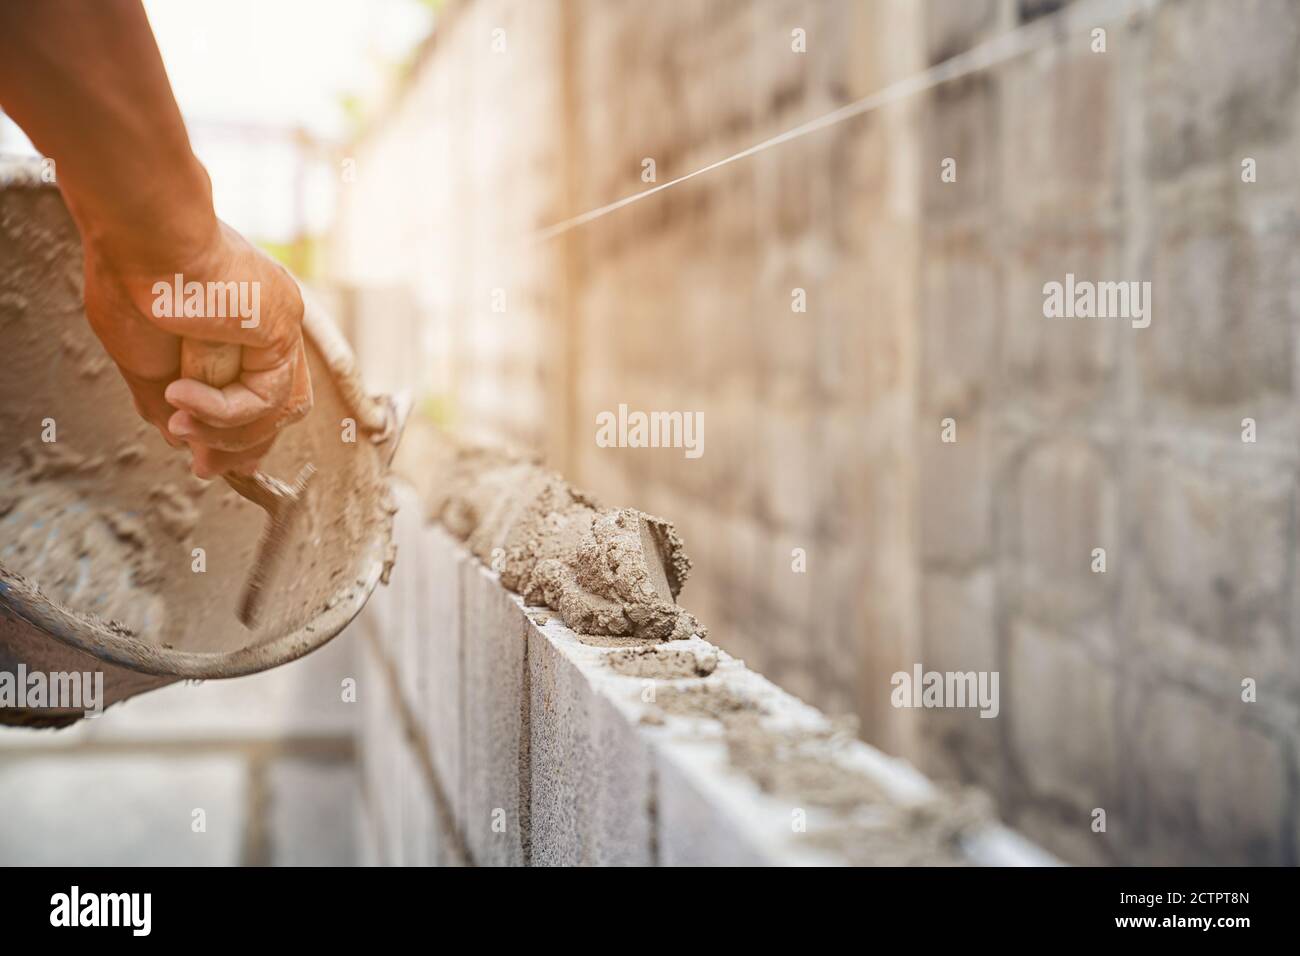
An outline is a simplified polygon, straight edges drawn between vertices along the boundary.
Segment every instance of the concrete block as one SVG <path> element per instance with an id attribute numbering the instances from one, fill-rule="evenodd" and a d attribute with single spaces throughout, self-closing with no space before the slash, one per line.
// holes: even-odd
<path id="1" fill-rule="evenodd" d="M 922 651 L 926 667 L 941 670 L 997 670 L 999 663 L 995 618 L 995 580 L 991 569 L 983 568 L 966 575 L 953 575 L 940 572 L 927 573 L 923 578 L 921 599 L 924 610 Z"/>
<path id="2" fill-rule="evenodd" d="M 138 755 L 62 755 L 7 758 L 0 768 L 0 861 L 7 865 L 46 866 L 224 866 L 239 865 L 248 817 L 249 773 L 243 760 L 233 757 L 162 757 Z M 206 832 L 194 832 L 195 810 L 204 810 Z"/>
<path id="3" fill-rule="evenodd" d="M 401 740 L 396 732 L 381 734 L 376 744 L 381 772 L 372 782 L 372 789 L 368 791 L 376 806 L 381 838 L 380 855 L 384 866 L 403 866 L 408 864 L 409 851 L 406 838 L 404 812 L 406 777 L 406 765 L 403 761 Z"/>
<path id="4" fill-rule="evenodd" d="M 924 39 L 927 58 L 930 63 L 940 62 L 977 44 L 998 26 L 999 0 L 934 0 L 926 8 Z"/>
<path id="5" fill-rule="evenodd" d="M 1139 759 L 1131 769 L 1145 810 L 1147 844 L 1137 855 L 1143 865 L 1198 865 L 1209 859 L 1228 865 L 1285 865 L 1293 862 L 1288 847 L 1293 817 L 1288 810 L 1289 791 L 1286 745 L 1246 723 L 1241 709 L 1253 706 L 1236 701 L 1224 705 L 1202 699 L 1182 687 L 1167 685 L 1149 689 L 1135 731 Z"/>
<path id="6" fill-rule="evenodd" d="M 358 699 L 363 715 L 359 746 L 359 760 L 364 798 L 376 841 L 377 860 L 380 865 L 400 865 L 402 770 L 400 763 L 401 730 L 392 690 L 383 666 L 378 641 L 371 641 L 363 648 L 362 669 L 358 687 Z"/>
<path id="7" fill-rule="evenodd" d="M 1012 753 L 1033 794 L 1078 809 L 1078 826 L 1085 828 L 1091 823 L 1088 813 L 1094 807 L 1115 808 L 1119 800 L 1119 729 L 1115 722 L 1117 682 L 1111 670 L 1078 643 L 1022 620 L 1012 622 L 1008 665 L 1000 677 L 1001 712 L 997 720 L 1010 720 Z"/>
<path id="8" fill-rule="evenodd" d="M 1000 671 L 1002 667 L 997 644 L 993 572 L 986 568 L 961 576 L 935 572 L 924 574 L 921 599 L 923 640 L 920 660 L 928 671 Z M 977 710 L 938 709 L 919 712 L 919 727 L 925 741 L 923 769 L 942 779 L 973 781 L 995 793 L 1001 788 L 1004 769 L 1000 757 L 1003 738 L 999 719 L 981 718 Z"/>
<path id="9" fill-rule="evenodd" d="M 1290 470 L 1253 461 L 1247 456 L 1219 456 L 1211 467 L 1172 453 L 1157 451 L 1139 461 L 1137 480 L 1138 513 L 1141 521 L 1142 575 L 1137 592 L 1137 640 L 1171 666 L 1205 679 L 1227 674 L 1235 685 L 1244 676 L 1294 675 L 1294 651 L 1285 615 L 1291 581 L 1287 568 L 1294 555 L 1293 488 Z"/>
<path id="10" fill-rule="evenodd" d="M 380 840 L 376 821 L 370 808 L 363 798 L 358 801 L 356 814 L 353 821 L 353 827 L 357 852 L 357 865 L 368 867 L 380 865 Z"/>
<path id="11" fill-rule="evenodd" d="M 431 816 L 430 845 L 430 865 L 441 867 L 461 867 L 469 865 L 470 861 L 466 854 L 464 843 L 458 829 L 449 824 L 450 810 L 443 811 L 436 797 L 432 797 L 430 805 Z"/>
<path id="12" fill-rule="evenodd" d="M 1015 470 L 1002 492 L 1010 530 L 1004 549 L 1014 568 L 1013 603 L 1042 618 L 1066 625 L 1084 616 L 1104 611 L 1126 570 L 1125 551 L 1118 520 L 1120 496 L 1116 457 L 1094 443 L 1062 436 L 1031 445 L 1014 462 Z M 1093 571 L 1093 551 L 1104 547 L 1107 559 L 1106 572 Z"/>
<path id="13" fill-rule="evenodd" d="M 986 72 L 962 82 L 939 87 L 923 107 L 922 148 L 923 168 L 919 178 L 922 205 L 932 224 L 976 216 L 985 210 L 998 185 L 998 85 Z M 956 160 L 956 181 L 946 181 L 941 177 L 944 159 Z"/>
<path id="14" fill-rule="evenodd" d="M 528 833 L 530 741 L 527 732 L 527 711 L 532 697 L 527 687 L 527 629 L 514 597 L 500 585 L 498 576 L 469 559 L 461 565 L 463 620 L 462 644 L 464 665 L 463 732 L 464 738 L 463 791 L 465 837 L 472 859 L 478 865 L 520 865 L 528 861 L 525 841 Z"/>
<path id="15" fill-rule="evenodd" d="M 422 667 L 425 674 L 422 725 L 430 750 L 431 762 L 458 826 L 464 828 L 465 818 L 463 775 L 463 702 L 461 589 L 463 585 L 462 552 L 457 542 L 438 526 L 426 526 L 420 537 L 421 559 L 423 568 L 421 641 Z"/>
<path id="16" fill-rule="evenodd" d="M 672 714 L 660 725 L 643 730 L 655 752 L 656 794 L 654 818 L 659 865 L 669 866 L 712 865 L 762 866 L 773 865 L 832 865 L 849 861 L 850 850 L 841 840 L 843 819 L 821 804 L 811 777 L 804 781 L 814 788 L 797 793 L 789 788 L 792 778 L 771 767 L 766 787 L 738 767 L 724 728 L 706 715 Z M 727 656 L 722 654 L 716 671 L 702 683 L 727 699 L 757 702 L 763 713 L 762 726 L 771 732 L 791 734 L 790 742 L 803 734 L 827 731 L 826 718 Z M 929 783 L 914 770 L 856 741 L 848 749 L 837 747 L 833 760 L 867 791 L 911 800 L 929 793 Z M 838 775 L 824 776 L 818 771 L 819 780 L 843 780 Z"/>
<path id="17" fill-rule="evenodd" d="M 995 367 L 1000 330 L 999 323 L 991 320 L 997 309 L 996 269 L 986 252 L 979 247 L 964 249 L 935 240 L 929 244 L 923 268 L 921 327 L 921 386 L 922 408 L 928 419 L 937 420 L 948 416 L 962 418 L 978 409 L 991 389 L 990 377 Z"/>
<path id="18" fill-rule="evenodd" d="M 1075 810 L 1023 800 L 1012 809 L 1009 818 L 1018 833 L 1040 846 L 1049 848 L 1072 865 L 1093 866 L 1117 866 L 1135 858 L 1133 837 L 1135 829 L 1132 822 L 1122 811 L 1117 813 L 1115 807 L 1107 808 L 1107 832 L 1093 832 L 1091 810 L 1082 816 Z"/>
<path id="19" fill-rule="evenodd" d="M 1284 110 L 1278 109 L 1295 93 L 1290 73 L 1300 51 L 1300 9 L 1286 0 L 1253 0 L 1237 4 L 1224 4 L 1211 0 L 1194 0 L 1186 3 L 1161 5 L 1155 13 L 1144 58 L 1146 67 L 1140 101 L 1145 107 L 1149 142 L 1145 165 L 1151 177 L 1172 177 L 1197 164 L 1224 158 L 1236 158 L 1243 144 L 1274 138 L 1285 131 Z"/>
<path id="20" fill-rule="evenodd" d="M 541 627 L 530 621 L 529 660 L 531 747 L 531 849 L 533 865 L 652 865 L 651 794 L 651 759 L 633 721 L 600 690 L 598 683 L 611 677 L 605 659 L 609 652 L 584 645 L 562 622 Z"/>
<path id="21" fill-rule="evenodd" d="M 1294 300 L 1294 260 L 1287 255 L 1284 235 L 1266 228 L 1255 231 L 1237 217 L 1241 214 L 1231 206 L 1230 190 L 1252 188 L 1231 177 L 1216 191 L 1199 182 L 1169 192 L 1158 205 L 1150 275 L 1152 308 L 1150 327 L 1140 331 L 1140 372 L 1144 394 L 1152 402 L 1181 412 L 1187 404 L 1197 407 L 1197 417 L 1204 417 L 1202 406 L 1247 407 L 1241 414 L 1260 417 L 1261 403 L 1270 398 L 1291 399 L 1295 391 L 1293 340 L 1297 306 Z"/>
<path id="22" fill-rule="evenodd" d="M 409 741 L 402 740 L 397 742 L 398 779 L 394 783 L 400 790 L 400 844 L 401 866 L 430 866 L 436 861 L 438 851 L 434 799 L 423 770 Z"/>
<path id="23" fill-rule="evenodd" d="M 920 513 L 920 548 L 922 559 L 931 566 L 964 567 L 988 558 L 992 552 L 993 480 L 992 444 L 986 420 L 979 415 L 955 417 L 956 441 L 942 442 L 942 417 L 935 416 L 917 421 L 921 473 L 918 505 Z"/>
<path id="24" fill-rule="evenodd" d="M 737 816 L 720 811 L 718 794 L 710 792 L 709 781 L 716 775 L 720 765 L 720 754 L 695 750 L 680 750 L 671 757 L 661 751 L 656 762 L 655 821 L 659 866 L 774 866 L 778 860 L 765 848 L 755 843 Z"/>
<path id="25" fill-rule="evenodd" d="M 1118 347 L 1133 347 L 1132 336 L 1146 336 L 1152 329 L 1132 329 L 1132 319 L 1047 318 L 1044 314 L 1044 285 L 1048 282 L 1065 283 L 1070 273 L 1079 281 L 1138 281 L 1148 277 L 1131 275 L 1123 265 L 1121 239 L 1116 233 L 1070 226 L 1028 234 L 1004 257 L 1001 284 L 1004 298 L 1001 308 L 1006 321 L 999 345 L 998 398 L 1024 398 L 1027 412 L 1051 420 L 1082 408 L 1108 410 L 1107 402 L 1114 400 Z M 967 316 L 968 321 L 980 321 L 974 316 Z"/>
<path id="26" fill-rule="evenodd" d="M 1201 695 L 1254 675 L 1262 693 L 1250 732 L 1291 747 L 1299 673 L 1290 608 L 1300 583 L 1293 547 L 1297 273 L 1291 243 L 1298 217 L 1295 70 L 1300 14 L 1289 0 L 1180 0 L 1108 25 L 1108 52 L 1088 50 L 1089 4 L 1046 0 L 662 5 L 651 18 L 594 0 L 563 7 L 478 3 L 454 19 L 389 119 L 359 145 L 361 179 L 345 191 L 344 260 L 356 279 L 410 287 L 410 302 L 376 294 L 358 308 L 398 314 L 359 324 L 364 369 L 445 396 L 483 430 L 570 451 L 562 466 L 608 501 L 655 508 L 679 522 L 699 569 L 683 598 L 722 641 L 821 705 L 852 702 L 883 741 L 880 673 L 919 642 L 927 666 L 1002 670 L 1006 706 L 998 720 L 934 711 L 923 733 L 951 772 L 1004 787 L 1007 812 L 1084 862 L 1104 861 L 1090 832 L 1074 837 L 1075 804 L 1098 787 L 1127 806 L 1112 822 L 1112 847 L 1151 827 L 1165 853 L 1184 824 L 1199 848 L 1245 855 L 1269 828 L 1196 779 L 1185 805 L 1172 784 L 1117 785 L 1115 763 L 1164 750 L 1163 730 L 1132 736 L 1133 682 L 1162 680 Z M 591 804 L 562 800 L 598 761 L 597 688 L 580 658 L 552 658 L 536 632 L 504 640 L 457 596 L 478 569 L 447 571 L 403 548 L 399 583 L 416 582 L 423 624 L 402 623 L 403 597 L 373 602 L 383 638 L 415 642 L 392 655 L 459 821 L 482 835 L 486 807 L 531 824 L 533 860 L 595 858 Z M 660 182 L 869 92 L 1059 9 L 1071 24 L 1025 56 L 728 168 L 575 232 L 552 248 L 575 257 L 567 271 L 549 253 L 504 263 L 501 240 L 639 188 L 639 158 L 656 156 Z M 711 832 L 749 844 L 750 820 L 715 779 L 732 773 L 707 724 L 664 731 L 714 756 L 674 759 L 648 728 L 657 782 L 661 857 L 706 859 Z M 618 404 L 708 412 L 706 458 L 593 447 L 593 415 Z M 1133 329 L 1123 320 L 1045 319 L 1042 286 L 1069 273 L 1081 280 L 1153 281 L 1152 329 Z M 560 302 L 574 321 L 552 356 L 584 371 L 568 406 L 534 399 L 541 314 Z M 569 154 L 591 160 L 563 189 L 523 173 Z M 482 36 L 499 24 L 511 34 L 510 56 L 482 57 Z M 809 548 L 809 575 L 781 586 L 792 546 Z M 572 123 L 555 123 L 563 79 L 582 107 Z M 1198 815 L 1215 801 L 1239 820 L 1211 833 Z M 1229 446 L 1244 415 L 1259 419 L 1261 444 Z M 510 97 L 528 107 L 523 126 L 486 107 Z M 471 235 L 416 224 L 457 221 L 487 208 Z M 580 24 L 565 64 L 554 61 L 564 20 Z M 509 317 L 484 311 L 491 287 L 508 288 Z M 788 50 L 794 25 L 810 31 L 807 57 Z M 936 440 L 943 416 L 957 418 L 958 444 Z M 809 291 L 809 313 L 789 313 L 791 287 Z M 1091 547 L 1108 548 L 1108 574 L 1088 569 Z M 1239 181 L 1244 156 L 1259 159 L 1259 183 Z M 958 182 L 940 183 L 938 162 L 957 158 Z M 714 822 L 697 837 L 683 803 Z M 392 176 L 416 162 L 444 177 Z M 474 76 L 475 98 L 457 97 L 458 76 Z M 386 353 L 424 339 L 394 366 Z M 473 616 L 473 635 L 444 622 Z"/>
<path id="27" fill-rule="evenodd" d="M 320 761 L 301 759 L 278 759 L 266 769 L 270 797 L 268 829 L 272 864 L 290 866 L 353 866 L 359 859 L 354 822 L 358 816 L 359 794 L 356 767 L 351 761 Z"/>
<path id="28" fill-rule="evenodd" d="M 393 571 L 390 584 L 392 611 L 391 632 L 383 637 L 396 666 L 402 697 L 408 707 L 416 710 L 425 699 L 423 666 L 427 647 L 422 612 L 426 593 L 432 580 L 424 561 L 423 539 L 425 524 L 422 503 L 414 488 L 404 482 L 394 482 L 394 494 L 399 510 L 394 519 L 394 539 L 398 549 L 398 559 Z"/>
<path id="29" fill-rule="evenodd" d="M 1123 71 L 1118 61 L 1125 53 L 1119 50 L 1096 55 L 1086 45 L 1051 47 L 999 69 L 1001 97 L 994 127 L 998 135 L 996 163 L 1005 212 L 1017 228 L 1042 228 L 1044 224 L 1102 223 L 1111 216 L 1118 201 L 1122 170 L 1120 163 L 1123 113 L 1114 107 L 1122 93 Z"/>
<path id="30" fill-rule="evenodd" d="M 973 862 L 980 866 L 1019 866 L 1042 867 L 1063 865 L 1058 859 L 1041 847 L 1049 844 L 1037 844 L 1025 834 L 1002 826 L 993 826 L 973 836 L 966 842 L 965 847 Z"/>
<path id="31" fill-rule="evenodd" d="M 825 614 L 830 610 L 816 601 L 820 582 L 829 577 L 832 547 L 824 546 L 810 533 L 773 532 L 756 539 L 757 549 L 754 554 L 755 573 L 767 606 L 781 619 L 793 622 L 804 622 L 817 613 Z M 796 549 L 802 550 L 801 563 L 796 565 Z"/>

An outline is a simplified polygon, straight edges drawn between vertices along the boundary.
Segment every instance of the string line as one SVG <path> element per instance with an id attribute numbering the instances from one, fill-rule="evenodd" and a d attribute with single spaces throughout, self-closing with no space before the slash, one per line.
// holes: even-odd
<path id="1" fill-rule="evenodd" d="M 686 174 L 541 229 L 533 234 L 532 242 L 542 243 L 663 191 L 783 144 L 836 125 L 960 78 L 1003 64 L 1041 46 L 1046 39 L 1061 38 L 1084 24 L 1094 27 L 1158 6 L 1164 0 L 1087 0 L 1081 3 L 1068 5 L 1048 16 L 1015 28 L 914 75 L 895 82 L 865 97 Z"/>

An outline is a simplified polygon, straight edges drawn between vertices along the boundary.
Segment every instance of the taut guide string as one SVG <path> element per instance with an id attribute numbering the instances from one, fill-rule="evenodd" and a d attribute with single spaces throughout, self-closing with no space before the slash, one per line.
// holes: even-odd
<path id="1" fill-rule="evenodd" d="M 1059 39 L 1085 26 L 1094 27 L 1156 8 L 1164 0 L 1092 0 L 1069 5 L 1048 16 L 1012 29 L 912 76 L 904 78 L 858 100 L 686 174 L 549 226 L 534 233 L 531 242 L 542 243 L 670 188 L 780 145 L 869 113 L 890 104 L 949 82 L 1005 63 L 1038 48 L 1051 38 Z"/>

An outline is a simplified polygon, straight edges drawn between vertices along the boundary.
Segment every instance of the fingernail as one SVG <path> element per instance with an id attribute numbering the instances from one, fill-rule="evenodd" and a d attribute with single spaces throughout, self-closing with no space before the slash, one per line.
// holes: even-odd
<path id="1" fill-rule="evenodd" d="M 193 433 L 189 420 L 185 413 L 181 412 L 177 412 L 172 415 L 168 422 L 168 431 L 174 436 L 180 439 L 190 438 Z"/>

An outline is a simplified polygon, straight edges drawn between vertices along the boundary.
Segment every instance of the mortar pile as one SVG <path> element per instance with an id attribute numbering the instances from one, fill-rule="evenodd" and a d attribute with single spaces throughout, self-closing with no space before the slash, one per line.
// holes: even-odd
<path id="1" fill-rule="evenodd" d="M 528 604 L 550 607 L 577 633 L 660 641 L 705 636 L 705 628 L 675 602 L 691 566 L 679 536 L 670 522 L 634 509 L 609 509 L 569 485 L 562 477 L 509 450 L 467 444 L 431 430 L 411 446 L 430 444 L 420 452 L 421 475 L 407 474 L 425 489 L 430 516 L 463 541 L 478 558 L 501 575 L 502 585 L 521 595 Z M 403 455 L 396 464 L 402 472 Z"/>

